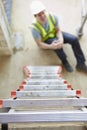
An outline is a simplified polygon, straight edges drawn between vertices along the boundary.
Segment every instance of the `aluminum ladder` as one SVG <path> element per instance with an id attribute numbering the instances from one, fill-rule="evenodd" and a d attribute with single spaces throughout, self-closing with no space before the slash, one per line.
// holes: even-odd
<path id="1" fill-rule="evenodd" d="M 11 91 L 11 98 L 9 99 L 1 99 L 0 102 L 0 108 L 5 109 L 3 108 L 8 108 L 8 110 L 9 111 L 0 113 L 0 117 L 1 129 L 4 130 L 8 130 L 8 124 L 11 123 L 32 123 L 37 122 L 35 123 L 48 122 L 87 122 L 87 108 L 86 110 L 87 102 L 87 98 L 82 98 L 81 95 L 81 90 L 75 90 L 73 89 L 71 84 L 69 84 L 64 78 L 63 80 L 62 73 L 61 75 L 62 70 L 61 66 L 24 66 L 23 71 L 26 77 L 25 78 L 22 82 L 18 89 L 15 91 Z"/>

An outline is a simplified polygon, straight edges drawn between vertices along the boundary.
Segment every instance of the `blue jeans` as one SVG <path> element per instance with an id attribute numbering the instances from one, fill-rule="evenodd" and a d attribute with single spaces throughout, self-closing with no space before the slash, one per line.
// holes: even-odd
<path id="1" fill-rule="evenodd" d="M 83 53 L 79 42 L 76 36 L 73 35 L 65 32 L 62 32 L 64 40 L 64 44 L 70 44 L 72 48 L 72 49 L 77 61 L 77 65 L 83 64 L 85 62 L 85 58 Z M 55 51 L 57 55 L 60 59 L 62 62 L 67 60 L 67 57 L 62 47 L 61 49 L 53 50 Z M 58 38 L 50 38 L 52 39 L 48 39 L 47 41 L 44 41 L 48 44 L 50 44 L 56 39 Z"/>

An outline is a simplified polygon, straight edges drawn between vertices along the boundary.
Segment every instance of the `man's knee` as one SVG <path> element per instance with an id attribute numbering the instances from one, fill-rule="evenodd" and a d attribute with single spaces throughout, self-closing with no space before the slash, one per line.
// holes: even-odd
<path id="1" fill-rule="evenodd" d="M 78 42 L 78 38 L 75 36 L 74 35 L 72 39 L 73 41 L 74 42 Z"/>

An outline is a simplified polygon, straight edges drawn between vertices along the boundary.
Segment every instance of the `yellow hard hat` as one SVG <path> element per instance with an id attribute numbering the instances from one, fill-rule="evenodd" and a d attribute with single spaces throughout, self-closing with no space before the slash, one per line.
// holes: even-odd
<path id="1" fill-rule="evenodd" d="M 44 10 L 45 10 L 45 6 L 44 5 L 41 1 L 36 0 L 32 1 L 32 2 L 30 6 L 30 9 L 31 11 L 34 15 L 39 13 Z"/>

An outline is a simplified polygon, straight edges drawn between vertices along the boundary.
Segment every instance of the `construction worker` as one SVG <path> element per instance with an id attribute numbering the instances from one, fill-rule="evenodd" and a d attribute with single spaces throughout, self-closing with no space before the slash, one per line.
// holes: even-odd
<path id="1" fill-rule="evenodd" d="M 46 49 L 50 49 L 55 51 L 57 55 L 60 59 L 63 65 L 68 72 L 72 72 L 73 70 L 72 66 L 70 64 L 67 59 L 67 57 L 63 49 L 63 45 L 67 43 L 71 45 L 73 51 L 76 58 L 77 63 L 76 68 L 78 70 L 82 71 L 87 72 L 87 67 L 85 63 L 85 58 L 81 48 L 78 40 L 77 37 L 71 34 L 65 32 L 61 32 L 61 29 L 60 29 L 57 16 L 50 14 L 46 12 L 46 8 L 43 3 L 40 2 L 42 1 L 35 0 L 31 2 L 30 9 L 35 18 L 33 23 L 31 25 L 31 29 L 32 35 L 37 45 L 41 48 L 45 50 Z"/>

